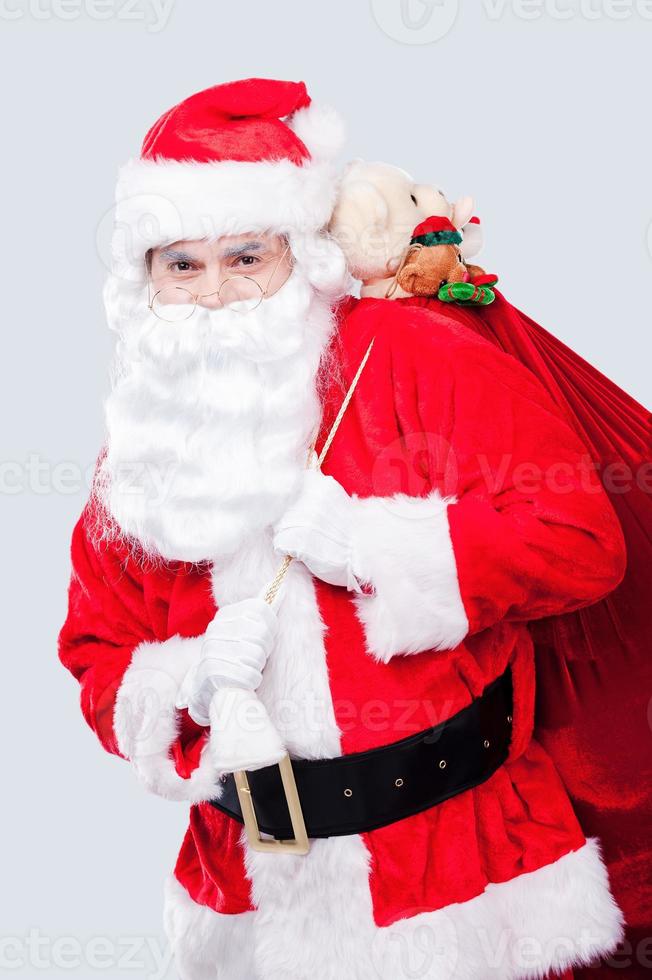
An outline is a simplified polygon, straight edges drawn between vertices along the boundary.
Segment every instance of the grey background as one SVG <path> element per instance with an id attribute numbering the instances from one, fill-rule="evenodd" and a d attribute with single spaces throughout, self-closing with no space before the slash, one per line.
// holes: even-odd
<path id="1" fill-rule="evenodd" d="M 402 20 L 400 0 L 315 3 L 260 0 L 239 4 L 178 0 L 162 14 L 145 0 L 108 0 L 102 9 L 84 0 L 3 0 L 0 16 L 3 121 L 2 322 L 5 341 L 0 390 L 2 417 L 3 770 L 1 935 L 18 945 L 2 947 L 6 958 L 22 957 L 23 968 L 6 970 L 15 976 L 43 976 L 38 954 L 49 976 L 162 976 L 142 943 L 153 942 L 162 954 L 162 880 L 174 862 L 186 825 L 186 807 L 145 794 L 125 762 L 105 754 L 80 715 L 77 684 L 56 660 L 56 636 L 65 614 L 70 532 L 86 496 L 84 481 L 74 474 L 91 466 L 102 439 L 101 399 L 107 389 L 111 344 L 100 299 L 116 167 L 137 150 L 146 130 L 163 110 L 195 91 L 222 81 L 255 75 L 305 80 L 314 98 L 338 105 L 350 131 L 345 155 L 398 163 L 423 181 L 438 182 L 451 197 L 472 192 L 487 236 L 480 262 L 499 273 L 507 296 L 644 403 L 648 403 L 651 184 L 648 105 L 652 12 L 642 0 L 548 0 L 531 3 L 406 3 Z M 103 971 L 89 963 L 87 942 L 102 936 L 115 946 Z M 52 944 L 68 937 L 82 944 L 74 967 L 75 947 Z M 126 936 L 141 946 L 129 962 Z"/>

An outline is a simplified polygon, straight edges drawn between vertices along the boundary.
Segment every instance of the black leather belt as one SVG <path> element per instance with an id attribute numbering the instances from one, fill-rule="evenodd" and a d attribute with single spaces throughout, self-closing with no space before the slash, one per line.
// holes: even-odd
<path id="1" fill-rule="evenodd" d="M 385 746 L 334 758 L 310 760 L 290 759 L 308 839 L 360 833 L 378 828 L 422 811 L 487 780 L 507 758 L 511 739 L 513 700 L 511 667 L 507 666 L 503 674 L 488 684 L 481 695 L 454 715 L 437 725 Z M 274 765 L 246 772 L 259 831 L 279 840 L 293 837 L 293 827 L 279 767 Z M 240 822 L 245 823 L 233 773 L 222 776 L 220 797 L 209 801 L 212 805 Z"/>

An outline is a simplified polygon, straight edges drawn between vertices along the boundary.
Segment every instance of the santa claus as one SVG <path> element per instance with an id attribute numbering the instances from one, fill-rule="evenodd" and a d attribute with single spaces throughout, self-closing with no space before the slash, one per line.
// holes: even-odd
<path id="1" fill-rule="evenodd" d="M 106 406 L 107 435 L 91 497 L 73 532 L 69 613 L 60 635 L 60 659 L 81 684 L 81 710 L 106 750 L 126 758 L 147 789 L 169 799 L 190 801 L 190 824 L 166 886 L 164 920 L 180 976 L 192 980 L 356 980 L 532 978 L 559 974 L 613 951 L 623 934 L 623 916 L 612 896 L 598 838 L 585 838 L 553 763 L 532 735 L 535 682 L 530 620 L 587 606 L 618 586 L 627 561 L 620 525 L 582 445 L 538 381 L 520 364 L 443 313 L 352 295 L 342 252 L 324 231 L 334 203 L 339 125 L 334 113 L 313 107 L 302 83 L 249 79 L 200 91 L 162 115 L 119 175 L 112 271 L 105 294 L 109 323 L 118 335 L 116 370 Z"/>

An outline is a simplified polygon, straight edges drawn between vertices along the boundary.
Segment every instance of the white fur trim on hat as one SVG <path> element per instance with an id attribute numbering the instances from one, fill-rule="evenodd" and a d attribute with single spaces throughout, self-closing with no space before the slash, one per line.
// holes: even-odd
<path id="1" fill-rule="evenodd" d="M 299 166 L 287 159 L 257 161 L 224 161 L 206 162 L 132 158 L 120 168 L 117 181 L 114 227 L 112 241 L 112 272 L 120 278 L 136 283 L 144 282 L 144 258 L 148 249 L 177 241 L 265 231 L 280 233 L 311 234 L 325 227 L 330 219 L 336 198 L 337 176 L 332 160 L 344 137 L 341 121 L 333 109 L 311 106 L 294 114 L 289 123 L 314 157 Z"/>

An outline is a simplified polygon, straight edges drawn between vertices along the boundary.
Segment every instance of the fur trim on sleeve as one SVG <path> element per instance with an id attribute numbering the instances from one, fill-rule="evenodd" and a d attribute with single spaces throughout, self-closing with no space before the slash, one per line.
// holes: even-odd
<path id="1" fill-rule="evenodd" d="M 357 614 L 365 629 L 367 649 L 378 661 L 387 662 L 396 654 L 410 654 L 432 649 L 453 649 L 463 640 L 469 628 L 458 581 L 456 563 L 448 527 L 447 506 L 456 501 L 456 497 L 444 497 L 436 490 L 423 499 L 399 493 L 391 497 L 354 498 L 356 512 L 353 551 L 354 574 L 374 587 L 374 594 L 354 597 Z"/>
<path id="2" fill-rule="evenodd" d="M 211 757 L 208 738 L 203 746 L 198 766 L 188 778 L 181 777 L 176 770 L 171 753 L 172 746 L 179 733 L 180 712 L 175 708 L 175 699 L 185 674 L 199 658 L 204 637 L 186 638 L 175 636 L 161 642 L 143 642 L 136 647 L 117 693 L 113 718 L 114 729 L 121 753 L 130 760 L 139 778 L 149 791 L 172 800 L 186 800 L 197 803 L 217 796 L 218 773 Z"/>

